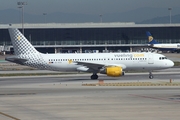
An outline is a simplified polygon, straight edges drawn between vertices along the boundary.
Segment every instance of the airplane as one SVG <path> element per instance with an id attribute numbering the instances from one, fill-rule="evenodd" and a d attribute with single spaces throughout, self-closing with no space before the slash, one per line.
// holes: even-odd
<path id="1" fill-rule="evenodd" d="M 14 28 L 8 28 L 10 36 L 13 46 L 15 55 L 8 57 L 5 58 L 5 60 L 19 64 L 37 68 L 40 69 L 58 71 L 79 71 L 92 73 L 91 77 L 89 78 L 94 79 L 98 79 L 98 73 L 105 74 L 108 76 L 115 77 L 123 76 L 125 72 L 123 71 L 126 70 L 132 70 L 136 71 L 140 70 L 140 71 L 144 70 L 149 72 L 149 78 L 153 80 L 153 76 L 152 72 L 153 70 L 166 69 L 172 67 L 174 64 L 171 60 L 167 59 L 164 55 L 156 53 L 135 53 L 137 52 L 131 53 L 82 53 L 50 54 L 44 54 L 37 51 L 25 37 L 18 29 Z"/>
<path id="2" fill-rule="evenodd" d="M 146 34 L 148 38 L 149 43 L 148 44 L 149 47 L 157 49 L 163 51 L 170 51 L 179 53 L 180 51 L 180 44 L 174 44 L 176 43 L 172 44 L 167 44 L 169 43 L 164 44 L 158 43 L 153 37 L 149 31 L 147 31 Z"/>

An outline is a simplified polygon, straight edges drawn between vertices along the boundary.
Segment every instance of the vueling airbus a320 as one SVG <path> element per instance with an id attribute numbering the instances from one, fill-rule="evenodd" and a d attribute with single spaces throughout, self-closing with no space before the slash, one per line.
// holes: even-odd
<path id="1" fill-rule="evenodd" d="M 174 64 L 171 60 L 167 59 L 164 55 L 155 53 L 93 53 L 61 54 L 45 54 L 38 52 L 18 29 L 13 28 L 9 28 L 10 37 L 12 42 L 15 54 L 15 56 L 7 57 L 6 60 L 12 62 L 33 67 L 40 69 L 58 71 L 77 71 L 88 72 L 92 73 L 91 78 L 92 79 L 98 79 L 98 73 L 105 74 L 108 76 L 117 77 L 124 75 L 124 71 L 127 70 L 142 71 L 142 70 L 150 72 L 149 73 L 149 78 L 152 79 L 153 77 L 152 73 L 150 73 L 154 70 L 162 69 L 166 69 L 172 67 Z"/>

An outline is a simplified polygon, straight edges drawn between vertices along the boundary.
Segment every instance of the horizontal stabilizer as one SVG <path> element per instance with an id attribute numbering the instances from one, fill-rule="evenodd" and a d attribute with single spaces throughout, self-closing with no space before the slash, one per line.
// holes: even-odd
<path id="1" fill-rule="evenodd" d="M 16 56 L 9 56 L 11 57 L 6 57 L 5 60 L 16 63 L 21 64 L 22 64 L 27 61 L 29 61 L 27 59 L 19 58 Z"/>

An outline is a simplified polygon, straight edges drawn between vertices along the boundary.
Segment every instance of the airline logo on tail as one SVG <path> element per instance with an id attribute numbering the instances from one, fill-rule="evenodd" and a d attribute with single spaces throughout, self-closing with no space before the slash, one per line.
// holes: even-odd
<path id="1" fill-rule="evenodd" d="M 153 41 L 153 38 L 150 32 L 148 31 L 147 30 L 146 34 L 148 38 L 149 43 L 150 42 Z"/>
<path id="2" fill-rule="evenodd" d="M 157 44 L 158 43 L 153 37 L 149 31 L 147 31 L 146 34 L 148 38 L 149 44 Z"/>
<path id="3" fill-rule="evenodd" d="M 154 39 L 153 38 L 152 36 L 148 36 L 149 43 L 150 42 Z"/>
<path id="4" fill-rule="evenodd" d="M 19 36 L 16 38 L 19 40 L 22 38 Z"/>

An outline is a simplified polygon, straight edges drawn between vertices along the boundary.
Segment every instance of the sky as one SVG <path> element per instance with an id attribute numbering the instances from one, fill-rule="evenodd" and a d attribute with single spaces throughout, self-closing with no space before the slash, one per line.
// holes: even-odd
<path id="1" fill-rule="evenodd" d="M 0 0 L 0 10 L 9 9 L 18 9 L 17 1 L 18 2 L 19 1 L 27 2 L 27 4 L 24 9 L 26 13 L 35 14 L 51 13 L 55 12 L 72 13 L 92 14 L 102 14 L 115 13 L 120 12 L 118 13 L 124 12 L 128 12 L 128 11 L 144 7 L 166 8 L 168 9 L 170 6 L 173 10 L 173 8 L 180 7 L 180 0 Z"/>

